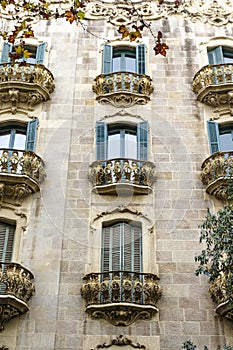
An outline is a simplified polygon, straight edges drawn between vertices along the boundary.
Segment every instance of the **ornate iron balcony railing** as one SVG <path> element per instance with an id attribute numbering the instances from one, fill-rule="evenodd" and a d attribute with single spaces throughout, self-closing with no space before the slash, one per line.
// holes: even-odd
<path id="1" fill-rule="evenodd" d="M 93 162 L 90 166 L 89 178 L 93 185 L 93 190 L 101 194 L 116 194 L 116 192 L 121 191 L 125 192 L 133 190 L 135 194 L 146 194 L 152 190 L 152 186 L 155 180 L 155 166 L 152 162 L 146 161 L 141 161 L 123 158 L 114 159 L 103 161 L 97 161 Z"/>
<path id="2" fill-rule="evenodd" d="M 50 98 L 50 94 L 53 92 L 55 87 L 54 82 L 54 78 L 51 72 L 44 66 L 40 64 L 18 63 L 11 62 L 0 64 L 0 100 L 2 103 L 1 110 L 10 109 L 12 113 L 16 113 L 18 109 L 26 109 L 32 110 L 35 105 L 41 102 L 46 101 Z"/>
<path id="3" fill-rule="evenodd" d="M 116 73 L 103 74 L 99 75 L 94 79 L 93 90 L 97 95 L 96 100 L 101 103 L 109 103 L 117 107 L 129 107 L 135 104 L 146 104 L 150 100 L 150 96 L 153 92 L 154 89 L 152 79 L 148 75 L 144 75 L 135 73 L 125 72 L 114 72 Z"/>
<path id="4" fill-rule="evenodd" d="M 218 198 L 222 199 L 226 198 L 226 191 L 228 186 L 233 180 L 233 152 L 215 152 L 203 162 L 202 166 L 201 179 L 204 185 L 206 185 L 206 192 L 210 194 L 214 195 Z"/>
<path id="5" fill-rule="evenodd" d="M 31 282 L 34 278 L 33 274 L 29 270 L 25 268 L 19 263 L 12 263 L 0 262 L 0 331 L 4 330 L 5 323 L 9 321 L 10 319 L 23 313 L 29 310 L 28 302 L 34 294 L 35 290 L 34 284 Z"/>
<path id="6" fill-rule="evenodd" d="M 232 92 L 233 86 L 233 64 L 227 63 L 226 64 L 210 65 L 205 66 L 196 73 L 193 80 L 193 90 L 197 95 L 197 99 L 201 102 L 205 103 L 213 107 L 217 107 L 222 104 L 231 103 L 233 102 L 233 96 Z"/>
<path id="7" fill-rule="evenodd" d="M 139 319 L 150 319 L 158 311 L 156 304 L 161 296 L 161 289 L 158 284 L 159 276 L 149 273 L 143 273 L 124 271 L 109 271 L 111 272 L 95 273 L 91 273 L 83 277 L 85 282 L 81 290 L 82 297 L 86 299 L 86 311 L 90 314 L 92 318 L 103 318 L 114 325 L 128 325 Z"/>
<path id="8" fill-rule="evenodd" d="M 15 204 L 20 205 L 22 200 L 26 195 L 37 192 L 40 188 L 40 184 L 44 179 L 46 175 L 45 170 L 45 165 L 42 159 L 38 156 L 32 151 L 25 150 L 7 149 L 0 149 L 0 203 L 5 196 L 10 197 L 15 200 Z"/>

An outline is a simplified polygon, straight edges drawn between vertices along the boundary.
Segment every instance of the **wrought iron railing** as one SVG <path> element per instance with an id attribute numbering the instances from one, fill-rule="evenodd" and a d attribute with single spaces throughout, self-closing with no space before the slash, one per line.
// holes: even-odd
<path id="1" fill-rule="evenodd" d="M 133 303 L 143 305 L 149 304 L 155 306 L 161 295 L 160 287 L 158 284 L 159 276 L 149 273 L 143 273 L 123 271 L 109 271 L 111 272 L 94 273 L 90 273 L 83 278 L 85 283 L 82 287 L 82 296 L 86 299 L 87 305 L 95 304 L 118 303 L 126 302 L 127 303 Z"/>
<path id="2" fill-rule="evenodd" d="M 94 79 L 93 90 L 97 95 L 97 100 L 102 103 L 110 103 L 116 106 L 129 106 L 135 104 L 143 104 L 147 103 L 150 99 L 150 95 L 152 94 L 154 89 L 152 79 L 148 75 L 126 72 L 114 72 L 116 73 L 103 74 L 99 75 Z"/>
<path id="3" fill-rule="evenodd" d="M 148 161 L 139 161 L 130 159 L 122 158 L 117 158 L 104 161 L 95 161 L 90 165 L 90 169 L 89 178 L 93 185 L 94 186 L 98 186 L 112 184 L 124 183 L 128 183 L 143 186 L 152 186 L 155 180 L 155 167 L 153 163 Z"/>
<path id="4" fill-rule="evenodd" d="M 49 93 L 53 93 L 55 85 L 54 84 L 54 78 L 51 72 L 43 65 L 39 64 L 35 64 L 10 62 L 11 63 L 4 63 L 0 64 L 0 87 L 2 83 L 18 82 L 19 83 L 29 83 L 37 85 L 44 89 Z"/>
<path id="5" fill-rule="evenodd" d="M 32 151 L 25 150 L 7 149 L 0 149 L 0 175 L 3 174 L 26 175 L 39 184 L 44 180 L 45 176 L 45 165 L 43 160 Z"/>

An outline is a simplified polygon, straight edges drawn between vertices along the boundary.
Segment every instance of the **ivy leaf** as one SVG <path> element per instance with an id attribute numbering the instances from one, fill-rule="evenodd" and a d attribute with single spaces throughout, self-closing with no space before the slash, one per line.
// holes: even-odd
<path id="1" fill-rule="evenodd" d="M 123 39 L 129 36 L 129 32 L 125 25 L 121 25 L 118 30 L 119 33 L 122 34 L 122 39 Z"/>
<path id="2" fill-rule="evenodd" d="M 161 54 L 162 55 L 165 57 L 166 55 L 166 50 L 170 48 L 164 43 L 157 43 L 153 49 L 155 50 L 155 55 Z"/>
<path id="3" fill-rule="evenodd" d="M 83 20 L 85 17 L 85 13 L 84 12 L 80 10 L 80 12 L 79 10 L 77 14 L 79 18 L 81 20 Z"/>
<path id="4" fill-rule="evenodd" d="M 129 35 L 130 41 L 134 41 L 138 38 L 142 38 L 141 32 L 139 31 L 133 31 L 135 32 L 130 32 Z"/>
<path id="5" fill-rule="evenodd" d="M 70 22 L 71 25 L 76 19 L 77 21 L 77 18 L 73 11 L 71 10 L 66 10 L 65 13 L 66 20 Z"/>

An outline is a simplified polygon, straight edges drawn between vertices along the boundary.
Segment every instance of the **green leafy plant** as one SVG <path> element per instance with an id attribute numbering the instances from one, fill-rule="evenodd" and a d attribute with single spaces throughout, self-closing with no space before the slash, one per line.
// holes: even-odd
<path id="1" fill-rule="evenodd" d="M 182 349 L 191 350 L 195 350 L 197 348 L 195 344 L 189 340 L 185 342 L 184 342 L 182 346 Z M 222 347 L 218 346 L 216 350 L 233 350 L 233 347 L 232 346 L 228 346 L 226 345 Z M 204 346 L 204 350 L 208 350 L 208 347 L 206 346 Z"/>

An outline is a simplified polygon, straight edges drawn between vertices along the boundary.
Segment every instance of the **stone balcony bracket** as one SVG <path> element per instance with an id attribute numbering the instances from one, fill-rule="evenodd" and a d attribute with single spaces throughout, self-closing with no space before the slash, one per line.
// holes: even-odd
<path id="1" fill-rule="evenodd" d="M 0 149 L 0 207 L 3 201 L 11 202 L 15 205 L 21 205 L 24 198 L 29 195 L 39 191 L 41 182 L 45 179 L 46 175 L 45 170 L 45 165 L 42 159 L 38 156 L 32 151 L 27 151 L 11 149 Z"/>
<path id="2" fill-rule="evenodd" d="M 158 311 L 156 304 L 161 296 L 161 289 L 158 283 L 159 278 L 155 275 L 150 273 L 141 273 L 121 271 L 111 271 L 113 272 L 97 273 L 91 273 L 83 277 L 85 282 L 82 287 L 81 292 L 82 297 L 86 299 L 86 312 L 90 315 L 92 319 L 104 319 L 115 326 L 127 326 L 140 319 L 145 320 L 151 319 Z"/>
<path id="3" fill-rule="evenodd" d="M 233 181 L 233 152 L 215 152 L 202 163 L 202 169 L 200 177 L 203 183 L 206 187 L 206 192 L 222 200 L 226 200 L 226 192 L 228 187 Z"/>
<path id="4" fill-rule="evenodd" d="M 128 195 L 133 193 L 136 194 L 147 194 L 151 192 L 155 181 L 155 167 L 154 163 L 147 161 L 141 161 L 129 159 L 124 159 L 113 159 L 105 161 L 95 161 L 90 165 L 89 178 L 93 186 L 93 192 L 101 194 L 116 195 L 114 194 Z"/>
<path id="5" fill-rule="evenodd" d="M 205 66 L 198 71 L 195 75 L 193 81 L 193 90 L 197 95 L 197 100 L 211 106 L 216 108 L 222 105 L 229 104 L 231 109 L 233 105 L 233 64 L 225 63 L 226 64 L 210 65 Z"/>
<path id="6" fill-rule="evenodd" d="M 214 311 L 220 315 L 232 321 L 233 321 L 233 301 L 226 297 L 224 281 L 224 278 L 220 279 L 220 278 L 211 283 L 210 289 L 209 287 L 209 292 L 213 301 L 213 302 L 217 304 L 216 310 Z"/>
<path id="7" fill-rule="evenodd" d="M 48 100 L 55 87 L 54 82 L 54 78 L 52 74 L 45 66 L 40 64 L 16 63 L 10 62 L 12 63 L 6 63 L 0 64 L 0 111 L 7 111 L 9 110 L 14 114 L 19 111 L 24 111 L 33 110 L 35 105 Z"/>
<path id="8" fill-rule="evenodd" d="M 35 293 L 35 288 L 32 282 L 34 278 L 33 274 L 29 270 L 25 268 L 20 264 L 16 263 L 10 263 L 2 262 L 0 265 L 0 331 L 3 331 L 6 323 L 12 318 L 24 313 L 29 310 L 28 302 Z"/>
<path id="9" fill-rule="evenodd" d="M 150 101 L 150 96 L 153 92 L 154 89 L 152 79 L 148 75 L 144 75 L 135 73 L 123 72 L 115 72 L 117 73 L 102 74 L 97 76 L 94 80 L 93 86 L 93 90 L 97 95 L 96 99 L 99 103 L 106 104 L 111 104 L 116 107 L 130 107 L 136 104 L 140 104 L 143 105 Z"/>

